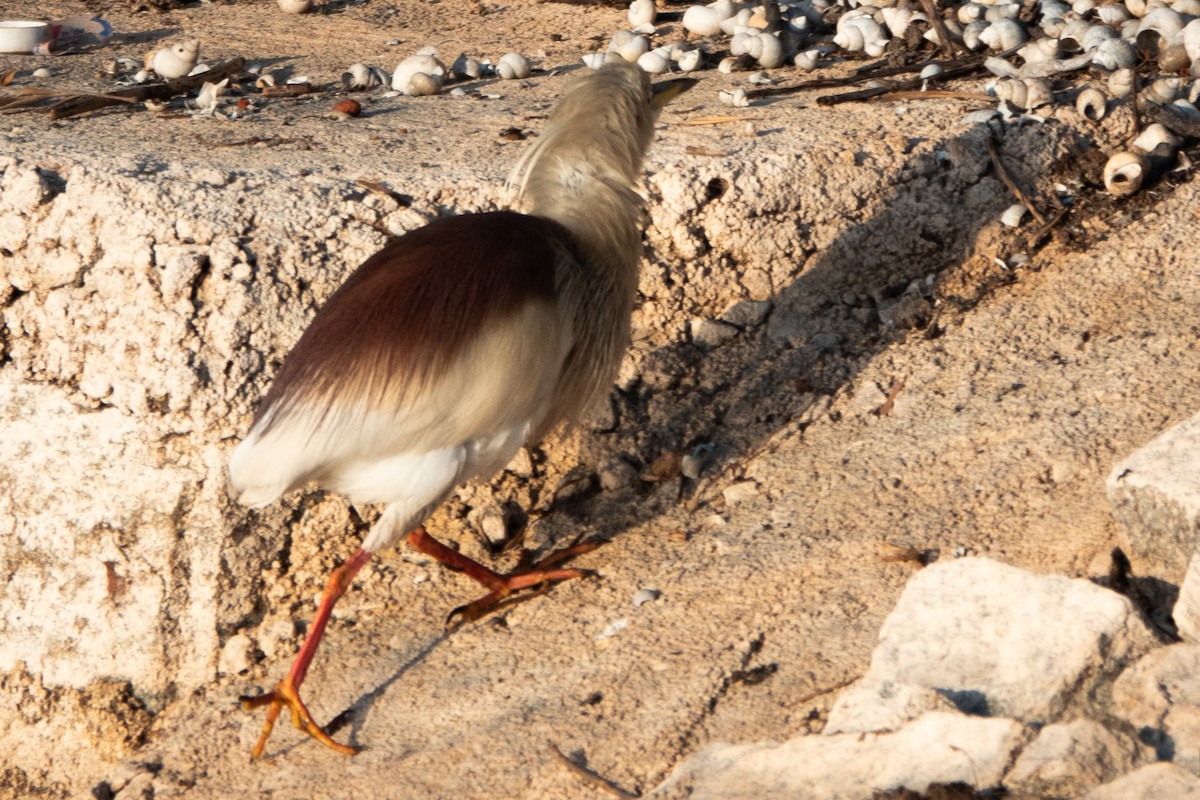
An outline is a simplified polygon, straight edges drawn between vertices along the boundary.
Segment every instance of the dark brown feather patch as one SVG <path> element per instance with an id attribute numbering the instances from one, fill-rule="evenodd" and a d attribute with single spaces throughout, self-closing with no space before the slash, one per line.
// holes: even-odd
<path id="1" fill-rule="evenodd" d="M 539 217 L 504 211 L 440 219 L 392 241 L 364 262 L 328 300 L 286 359 L 256 417 L 255 424 L 266 419 L 266 431 L 301 399 L 328 408 L 344 393 L 374 402 L 397 390 L 402 392 L 429 378 L 479 332 L 486 319 L 514 313 L 530 302 L 554 297 L 556 259 L 571 248 L 571 235 L 561 224 Z"/>

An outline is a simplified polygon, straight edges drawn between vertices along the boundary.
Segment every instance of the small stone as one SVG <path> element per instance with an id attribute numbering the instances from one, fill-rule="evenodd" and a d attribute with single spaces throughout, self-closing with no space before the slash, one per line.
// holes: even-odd
<path id="1" fill-rule="evenodd" d="M 254 645 L 249 636 L 244 633 L 239 633 L 229 638 L 222 648 L 219 659 L 218 668 L 218 673 L 225 675 L 237 675 L 245 673 L 251 667 Z"/>
<path id="2" fill-rule="evenodd" d="M 1006 786 L 1020 794 L 1041 797 L 1077 797 L 1085 791 L 1129 771 L 1133 767 L 1137 749 L 1135 742 L 1119 737 L 1094 720 L 1080 719 L 1068 724 L 1054 724 L 1044 727 L 1033 742 L 1024 749 L 1005 779 Z"/>
<path id="3" fill-rule="evenodd" d="M 1200 779 L 1180 767 L 1167 763 L 1155 763 L 1128 774 L 1114 781 L 1094 789 L 1085 796 L 1085 800 L 1179 800 L 1200 800 Z"/>
<path id="4" fill-rule="evenodd" d="M 361 105 L 356 101 L 349 98 L 345 98 L 335 103 L 332 111 L 344 114 L 350 117 L 358 117 L 361 113 Z"/>
<path id="5" fill-rule="evenodd" d="M 659 590 L 652 588 L 642 588 L 634 594 L 631 601 L 634 607 L 639 608 L 644 605 L 658 599 L 662 594 Z"/>
<path id="6" fill-rule="evenodd" d="M 723 496 L 727 506 L 734 506 L 752 500 L 758 496 L 759 492 L 757 484 L 753 481 L 741 481 L 730 486 L 723 490 Z"/>
<path id="7" fill-rule="evenodd" d="M 727 308 L 720 316 L 721 321 L 743 328 L 750 328 L 761 324 L 766 318 L 772 307 L 772 303 L 768 301 L 738 300 Z"/>
<path id="8" fill-rule="evenodd" d="M 718 346 L 728 341 L 737 335 L 738 329 L 732 325 L 715 320 L 699 318 L 692 320 L 690 324 L 691 341 L 702 349 L 710 349 Z"/>
<path id="9" fill-rule="evenodd" d="M 834 703 L 822 734 L 827 735 L 846 733 L 868 733 L 892 731 L 930 711 L 954 711 L 953 704 L 935 690 L 910 684 L 888 681 L 878 684 L 866 684 L 860 681 L 840 694 Z"/>

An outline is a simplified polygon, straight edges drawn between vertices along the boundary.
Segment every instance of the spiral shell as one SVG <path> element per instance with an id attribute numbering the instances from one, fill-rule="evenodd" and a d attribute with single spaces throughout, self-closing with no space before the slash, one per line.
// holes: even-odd
<path id="1" fill-rule="evenodd" d="M 773 69 L 782 66 L 786 60 L 787 55 L 783 44 L 778 37 L 773 34 L 764 32 L 757 36 L 759 43 L 759 51 L 756 57 L 760 65 L 767 69 Z"/>
<path id="2" fill-rule="evenodd" d="M 411 96 L 420 96 L 437 93 L 440 89 L 445 75 L 445 67 L 435 56 L 427 54 L 417 54 L 404 59 L 397 67 L 392 76 L 392 89 Z M 425 77 L 414 79 L 418 74 Z"/>
<path id="3" fill-rule="evenodd" d="M 360 63 L 350 65 L 341 76 L 341 82 L 347 89 L 356 90 L 364 90 L 380 85 L 382 81 L 378 71 Z"/>
<path id="4" fill-rule="evenodd" d="M 1024 28 L 1020 23 L 1012 19 L 1004 18 L 991 23 L 986 30 L 980 33 L 979 39 L 981 43 L 994 50 L 1001 51 L 1009 50 L 1023 44 L 1028 38 Z"/>
<path id="5" fill-rule="evenodd" d="M 1076 100 L 1076 109 L 1078 114 L 1085 119 L 1092 122 L 1098 122 L 1103 118 L 1107 110 L 1107 99 L 1101 91 L 1092 87 L 1088 87 L 1082 90 Z"/>
<path id="6" fill-rule="evenodd" d="M 1132 95 L 1136 78 L 1134 70 L 1130 68 L 1122 68 L 1114 71 L 1109 78 L 1107 85 L 1110 94 L 1115 98 L 1124 99 Z"/>
<path id="7" fill-rule="evenodd" d="M 714 36 L 722 32 L 721 22 L 733 16 L 736 10 L 731 0 L 719 0 L 711 5 L 697 5 L 691 6 L 685 10 L 682 20 L 683 27 L 688 31 L 702 37 Z"/>
<path id="8" fill-rule="evenodd" d="M 1124 151 L 1116 154 L 1109 159 L 1104 167 L 1103 178 L 1106 191 L 1115 196 L 1128 196 L 1138 191 L 1146 177 L 1149 170 L 1149 162 L 1145 155 L 1138 153 Z"/>
<path id="9" fill-rule="evenodd" d="M 639 58 L 650 50 L 649 42 L 644 36 L 628 31 L 619 31 L 613 38 L 609 47 L 610 51 L 616 52 L 627 62 L 636 63 Z"/>
<path id="10" fill-rule="evenodd" d="M 889 40 L 880 26 L 870 17 L 849 12 L 841 17 L 838 22 L 834 43 L 847 51 L 862 51 L 873 57 L 881 56 Z"/>
<path id="11" fill-rule="evenodd" d="M 654 0 L 633 0 L 630 5 L 628 12 L 628 20 L 632 26 L 638 26 L 653 23 L 656 17 L 657 12 Z"/>
<path id="12" fill-rule="evenodd" d="M 531 66 L 529 60 L 521 54 L 510 52 L 501 57 L 496 66 L 496 73 L 502 80 L 526 79 L 531 73 Z"/>
<path id="13" fill-rule="evenodd" d="M 1119 70 L 1132 67 L 1137 63 L 1137 54 L 1135 48 L 1126 40 L 1119 38 L 1111 38 L 1100 43 L 1092 53 L 1092 63 L 1103 68 L 1111 70 Z"/>
<path id="14" fill-rule="evenodd" d="M 183 77 L 189 74 L 198 62 L 199 42 L 195 39 L 187 39 L 170 44 L 153 52 L 148 59 L 148 65 L 159 77 L 169 80 Z"/>
<path id="15" fill-rule="evenodd" d="M 1167 145 L 1171 151 L 1179 146 L 1181 140 L 1159 123 L 1153 123 L 1145 128 L 1131 143 L 1132 148 L 1143 153 L 1150 154 L 1163 145 Z"/>

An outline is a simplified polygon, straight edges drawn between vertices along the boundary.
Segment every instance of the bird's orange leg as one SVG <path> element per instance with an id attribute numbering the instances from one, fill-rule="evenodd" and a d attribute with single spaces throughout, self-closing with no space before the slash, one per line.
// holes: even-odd
<path id="1" fill-rule="evenodd" d="M 555 569 L 554 565 L 597 548 L 597 543 L 581 543 L 559 550 L 528 568 L 505 574 L 500 574 L 440 543 L 420 527 L 409 534 L 408 541 L 411 546 L 453 570 L 462 572 L 488 589 L 489 593 L 479 600 L 452 610 L 447 619 L 448 626 L 459 616 L 462 622 L 474 621 L 493 609 L 514 592 L 522 589 L 593 574 L 586 570 L 573 568 Z"/>
<path id="2" fill-rule="evenodd" d="M 358 752 L 356 748 L 335 742 L 313 719 L 300 697 L 298 692 L 320 643 L 335 604 L 348 589 L 357 573 L 372 557 L 371 553 L 360 549 L 348 560 L 333 571 L 322 595 L 316 616 L 300 650 L 287 676 L 271 691 L 259 696 L 241 698 L 241 705 L 247 710 L 269 705 L 263 730 L 252 752 L 252 758 L 257 759 L 261 756 L 274 724 L 283 706 L 287 706 L 297 727 L 325 745 L 341 753 L 352 755 Z"/>

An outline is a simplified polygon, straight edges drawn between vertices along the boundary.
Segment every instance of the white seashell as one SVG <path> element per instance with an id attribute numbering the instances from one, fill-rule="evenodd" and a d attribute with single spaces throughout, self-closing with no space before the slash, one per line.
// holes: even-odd
<path id="1" fill-rule="evenodd" d="M 380 84 L 378 73 L 362 63 L 357 63 L 351 65 L 341 76 L 341 81 L 346 88 L 359 90 L 371 88 Z"/>
<path id="2" fill-rule="evenodd" d="M 503 80 L 525 79 L 531 74 L 531 66 L 529 60 L 521 54 L 510 52 L 501 57 L 497 63 L 496 68 L 497 75 Z"/>
<path id="3" fill-rule="evenodd" d="M 1149 170 L 1149 163 L 1145 156 L 1139 153 L 1127 152 L 1120 152 L 1111 157 L 1104 166 L 1103 179 L 1107 191 L 1116 196 L 1126 196 L 1134 193 L 1140 188 Z"/>
<path id="4" fill-rule="evenodd" d="M 154 52 L 149 66 L 159 77 L 169 80 L 183 77 L 189 74 L 198 62 L 199 43 L 195 38 L 173 43 Z"/>
<path id="5" fill-rule="evenodd" d="M 1012 228 L 1018 228 L 1027 212 L 1026 207 L 1018 202 L 1008 207 L 1003 213 L 1000 218 L 1001 223 L 1006 226 Z"/>
<path id="6" fill-rule="evenodd" d="M 1136 37 L 1138 24 L 1140 26 L 1140 19 L 1134 18 L 1121 23 L 1117 27 L 1120 37 L 1132 43 Z"/>
<path id="7" fill-rule="evenodd" d="M 1137 61 L 1136 49 L 1126 39 L 1114 38 L 1100 43 L 1092 54 L 1092 63 L 1105 69 L 1114 70 L 1122 70 L 1134 66 Z"/>
<path id="8" fill-rule="evenodd" d="M 1187 120 L 1196 121 L 1200 120 L 1200 110 L 1195 106 L 1194 102 L 1182 97 L 1177 99 L 1170 104 L 1170 108 L 1179 116 Z"/>
<path id="9" fill-rule="evenodd" d="M 132 80 L 136 83 L 147 83 L 151 78 L 152 73 L 143 69 L 135 73 Z"/>
<path id="10" fill-rule="evenodd" d="M 631 601 L 634 607 L 640 608 L 641 606 L 656 600 L 662 595 L 661 591 L 653 588 L 642 588 L 634 594 Z"/>
<path id="11" fill-rule="evenodd" d="M 477 60 L 464 54 L 460 54 L 451 65 L 450 72 L 457 80 L 472 80 L 481 78 L 484 72 L 482 64 Z"/>
<path id="12" fill-rule="evenodd" d="M 1117 25 L 1133 17 L 1121 2 L 1113 2 L 1100 6 L 1097 10 L 1097 16 L 1105 25 Z"/>
<path id="13" fill-rule="evenodd" d="M 1058 38 L 1066 27 L 1068 23 L 1064 18 L 1060 17 L 1045 19 L 1040 26 L 1041 30 L 1047 37 Z"/>
<path id="14" fill-rule="evenodd" d="M 929 21 L 924 14 L 909 8 L 889 7 L 881 10 L 880 15 L 893 38 L 903 37 L 910 25 L 917 21 Z"/>
<path id="15" fill-rule="evenodd" d="M 676 61 L 677 67 L 683 72 L 687 73 L 696 70 L 700 64 L 701 58 L 701 51 L 697 49 L 693 49 L 680 54 Z"/>
<path id="16" fill-rule="evenodd" d="M 956 17 L 961 24 L 966 25 L 983 19 L 986 9 L 982 4 L 972 2 L 968 2 L 959 6 Z"/>
<path id="17" fill-rule="evenodd" d="M 641 55 L 636 62 L 639 67 L 644 71 L 650 74 L 662 74 L 668 71 L 670 64 L 670 58 L 656 50 L 652 50 Z"/>
<path id="18" fill-rule="evenodd" d="M 775 83 L 776 79 L 771 77 L 765 70 L 751 74 L 747 79 L 748 82 L 755 85 L 769 85 Z"/>
<path id="19" fill-rule="evenodd" d="M 437 94 L 443 86 L 443 76 L 417 72 L 411 75 L 403 92 L 410 96 L 428 96 Z"/>
<path id="20" fill-rule="evenodd" d="M 1167 43 L 1165 47 L 1160 48 L 1158 56 L 1158 68 L 1160 72 L 1171 73 L 1179 72 L 1190 66 L 1191 60 L 1187 55 L 1185 46 L 1182 41 L 1182 35 L 1178 35 L 1174 41 Z"/>
<path id="21" fill-rule="evenodd" d="M 653 23 L 656 17 L 657 12 L 654 0 L 633 0 L 630 5 L 628 12 L 628 18 L 631 25 L 636 26 Z"/>
<path id="22" fill-rule="evenodd" d="M 1143 93 L 1143 99 L 1161 105 L 1169 104 L 1179 96 L 1181 85 L 1180 78 L 1161 78 L 1152 82 Z"/>
<path id="23" fill-rule="evenodd" d="M 1176 0 L 1171 5 L 1171 9 L 1186 17 L 1196 17 L 1200 16 L 1200 0 Z"/>
<path id="24" fill-rule="evenodd" d="M 1071 10 L 1068 5 L 1052 0 L 1040 3 L 1040 9 L 1042 20 L 1062 18 L 1064 14 Z"/>
<path id="25" fill-rule="evenodd" d="M 889 41 L 882 29 L 872 18 L 864 16 L 853 16 L 846 14 L 839 19 L 837 26 L 837 32 L 833 40 L 836 45 L 848 51 L 862 51 L 873 57 L 880 56 Z"/>
<path id="26" fill-rule="evenodd" d="M 1019 108 L 1026 108 L 1028 88 L 1024 81 L 1014 78 L 1007 78 L 997 82 L 995 89 L 996 97 Z"/>
<path id="27" fill-rule="evenodd" d="M 820 55 L 818 50 L 813 49 L 801 52 L 796 55 L 793 61 L 794 66 L 799 70 L 803 72 L 808 72 L 812 71 L 817 67 Z"/>
<path id="28" fill-rule="evenodd" d="M 445 66 L 435 57 L 428 54 L 417 54 L 406 58 L 400 62 L 393 74 L 391 84 L 392 88 L 407 95 L 416 95 L 409 89 L 411 80 L 414 75 L 421 74 L 436 78 L 439 85 L 445 74 Z M 429 88 L 429 82 L 420 78 L 416 87 L 420 92 Z"/>
<path id="29" fill-rule="evenodd" d="M 980 42 L 994 50 L 1003 51 L 1015 48 L 1027 41 L 1027 35 L 1023 26 L 1017 21 L 1010 19 L 1001 19 L 990 24 L 979 36 Z"/>
<path id="30" fill-rule="evenodd" d="M 282 12 L 290 14 L 300 14 L 305 13 L 312 8 L 312 4 L 311 0 L 277 0 L 277 4 Z"/>
<path id="31" fill-rule="evenodd" d="M 1136 18 L 1140 18 L 1144 16 L 1148 9 L 1149 5 L 1148 0 L 1125 0 L 1124 4 L 1129 12 Z"/>
<path id="32" fill-rule="evenodd" d="M 1112 96 L 1121 99 L 1127 98 L 1132 94 L 1135 80 L 1135 74 L 1133 69 L 1129 68 L 1116 69 L 1110 76 L 1107 84 L 1109 92 Z"/>
<path id="33" fill-rule="evenodd" d="M 930 64 L 923 68 L 919 75 L 922 80 L 926 80 L 944 72 L 944 68 L 939 64 L 933 63 L 935 64 Z"/>
<path id="34" fill-rule="evenodd" d="M 1075 0 L 1071 5 L 1071 10 L 1076 14 L 1083 17 L 1096 7 L 1096 0 Z"/>
<path id="35" fill-rule="evenodd" d="M 744 8 L 724 19 L 720 22 L 719 26 L 722 32 L 731 35 L 739 30 L 748 30 L 753 12 L 748 8 Z"/>
<path id="36" fill-rule="evenodd" d="M 732 2 L 726 5 L 718 4 L 711 6 L 697 5 L 691 6 L 685 10 L 682 20 L 683 27 L 689 32 L 702 37 L 714 36 L 722 32 L 721 22 L 733 15 Z"/>
<path id="37" fill-rule="evenodd" d="M 210 115 L 214 113 L 216 108 L 218 99 L 230 79 L 226 78 L 216 85 L 210 82 L 205 82 L 202 86 L 198 94 L 196 101 L 197 112 L 202 115 Z"/>
<path id="38" fill-rule="evenodd" d="M 733 56 L 737 56 L 749 53 L 750 41 L 757 37 L 747 32 L 741 32 L 734 35 L 729 42 L 729 53 Z"/>
<path id="39" fill-rule="evenodd" d="M 1153 152 L 1160 146 L 1166 144 L 1173 150 L 1180 145 L 1182 140 L 1176 136 L 1159 123 L 1153 123 L 1143 130 L 1131 143 L 1132 148 L 1147 154 Z"/>
<path id="40" fill-rule="evenodd" d="M 1104 25 L 1091 25 L 1084 33 L 1081 41 L 1082 49 L 1086 52 L 1090 52 L 1108 40 L 1118 38 L 1117 33 L 1110 28 Z"/>
<path id="41" fill-rule="evenodd" d="M 740 88 L 732 91 L 719 90 L 718 97 L 722 103 L 734 107 L 747 107 L 749 104 L 749 100 L 745 90 Z"/>
<path id="42" fill-rule="evenodd" d="M 1135 39 L 1137 46 L 1153 54 L 1157 54 L 1169 43 L 1181 35 L 1185 22 L 1181 14 L 1168 7 L 1156 7 L 1147 11 L 1137 27 Z"/>
<path id="43" fill-rule="evenodd" d="M 1103 118 L 1107 110 L 1107 100 L 1102 92 L 1092 87 L 1087 87 L 1081 91 L 1076 100 L 1076 109 L 1078 114 L 1085 119 L 1092 122 L 1098 122 Z"/>
<path id="44" fill-rule="evenodd" d="M 261 75 L 256 79 L 255 84 L 257 88 L 262 89 L 275 86 L 276 84 L 276 79 L 271 73 Z"/>
<path id="45" fill-rule="evenodd" d="M 985 59 L 983 66 L 994 75 L 1001 78 L 1021 78 L 1020 71 L 1006 60 L 993 56 Z"/>
<path id="46" fill-rule="evenodd" d="M 1083 49 L 1082 41 L 1084 37 L 1092 26 L 1090 22 L 1080 19 L 1068 21 L 1059 33 L 1057 37 L 1063 52 L 1075 52 Z"/>
<path id="47" fill-rule="evenodd" d="M 969 50 L 976 51 L 983 49 L 984 45 L 981 38 L 982 35 L 991 25 L 983 20 L 969 23 L 962 31 L 962 39 L 964 44 Z"/>
<path id="48" fill-rule="evenodd" d="M 636 63 L 641 56 L 650 50 L 649 42 L 643 35 L 626 32 L 631 35 L 619 43 L 615 36 L 609 50 L 616 52 L 625 60 L 631 63 Z"/>
<path id="49" fill-rule="evenodd" d="M 784 46 L 778 37 L 773 34 L 764 32 L 756 37 L 760 43 L 759 52 L 756 57 L 760 65 L 768 70 L 780 67 L 785 63 L 787 56 Z"/>
<path id="50" fill-rule="evenodd" d="M 982 109 L 970 112 L 962 117 L 962 122 L 969 125 L 982 124 L 986 124 L 999 115 L 998 111 L 994 109 Z"/>
<path id="51" fill-rule="evenodd" d="M 1020 11 L 1021 5 L 1013 3 L 998 3 L 989 7 L 984 16 L 985 21 L 992 22 L 998 21 L 1002 19 L 1016 19 Z"/>
<path id="52" fill-rule="evenodd" d="M 1050 105 L 1053 101 L 1053 92 L 1052 87 L 1049 81 L 1042 78 L 1025 80 L 1026 90 L 1026 108 L 1032 111 L 1044 105 Z"/>

